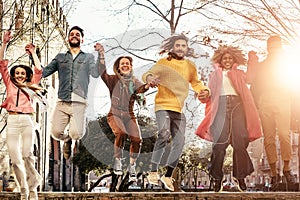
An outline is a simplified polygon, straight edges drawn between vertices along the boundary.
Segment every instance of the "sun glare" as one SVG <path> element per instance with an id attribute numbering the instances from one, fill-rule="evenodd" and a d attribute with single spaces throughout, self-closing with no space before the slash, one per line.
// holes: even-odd
<path id="1" fill-rule="evenodd" d="M 286 87 L 287 87 L 294 92 L 300 92 L 300 61 L 299 63 L 300 57 L 300 43 L 298 46 L 294 46 L 287 49 L 286 52 L 286 56 L 284 56 L 284 62 L 281 64 L 283 65 L 281 69 L 282 69 L 281 73 L 283 74 L 279 75 L 282 77 L 282 83 L 286 85 Z"/>

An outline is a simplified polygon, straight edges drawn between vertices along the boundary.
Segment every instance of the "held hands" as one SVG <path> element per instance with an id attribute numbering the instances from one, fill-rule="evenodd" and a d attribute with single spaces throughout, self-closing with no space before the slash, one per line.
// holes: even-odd
<path id="1" fill-rule="evenodd" d="M 149 83 L 150 87 L 154 88 L 158 86 L 160 84 L 160 80 L 156 77 L 152 75 L 148 75 L 146 78 L 146 81 L 148 85 Z"/>
<path id="2" fill-rule="evenodd" d="M 248 54 L 248 60 L 251 61 L 258 61 L 258 57 L 256 52 L 254 51 L 250 51 Z"/>
<path id="3" fill-rule="evenodd" d="M 206 100 L 209 96 L 209 91 L 207 90 L 201 90 L 198 94 L 198 96 L 197 96 L 200 101 Z"/>
<path id="4" fill-rule="evenodd" d="M 94 45 L 95 51 L 99 51 L 98 52 L 102 59 L 103 57 L 104 59 L 104 47 L 99 43 L 97 43 Z"/>
<path id="5" fill-rule="evenodd" d="M 147 91 L 150 87 L 150 84 L 148 83 L 146 83 L 144 87 Z"/>
<path id="6" fill-rule="evenodd" d="M 104 51 L 104 47 L 99 43 L 97 43 L 94 45 L 95 51 L 98 51 L 98 59 L 100 60 L 100 64 L 104 65 L 105 64 Z"/>
<path id="7" fill-rule="evenodd" d="M 25 48 L 26 53 L 30 56 L 29 57 L 32 61 L 35 67 L 39 70 L 41 70 L 42 69 L 40 61 L 36 53 L 36 49 L 34 44 L 30 43 L 26 45 Z"/>
<path id="8" fill-rule="evenodd" d="M 29 56 L 36 53 L 35 50 L 35 44 L 34 46 L 31 42 L 30 44 L 28 44 L 25 46 L 25 50 L 26 52 Z"/>

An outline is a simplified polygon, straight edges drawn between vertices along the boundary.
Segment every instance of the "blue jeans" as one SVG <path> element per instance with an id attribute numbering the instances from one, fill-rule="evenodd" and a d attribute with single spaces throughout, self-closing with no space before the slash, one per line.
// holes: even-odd
<path id="1" fill-rule="evenodd" d="M 239 97 L 231 95 L 225 96 L 220 96 L 219 105 L 217 113 L 213 123 L 211 127 L 211 131 L 213 135 L 214 142 L 212 151 L 210 167 L 209 171 L 211 176 L 216 179 L 223 179 L 223 165 L 224 159 L 228 145 L 231 144 L 233 148 L 233 175 L 235 178 L 242 179 L 251 174 L 254 170 L 252 162 L 247 151 L 247 148 L 249 144 L 249 140 L 244 110 L 243 105 Z"/>
<path id="2" fill-rule="evenodd" d="M 185 142 L 185 137 L 186 119 L 183 113 L 180 113 L 172 111 L 160 110 L 155 113 L 156 115 L 156 119 L 158 127 L 158 137 L 155 143 L 153 152 L 151 162 L 156 164 L 160 164 L 163 155 L 166 149 L 168 143 L 171 142 L 171 148 L 169 153 L 167 156 L 167 161 L 166 165 L 175 168 L 177 165 L 183 149 Z"/>

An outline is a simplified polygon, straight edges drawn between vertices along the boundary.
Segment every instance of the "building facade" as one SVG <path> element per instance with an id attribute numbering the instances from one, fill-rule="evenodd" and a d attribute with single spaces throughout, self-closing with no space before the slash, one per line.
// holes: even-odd
<path id="1" fill-rule="evenodd" d="M 13 35 L 12 39 L 9 45 L 6 53 L 6 57 L 9 61 L 9 68 L 16 64 L 23 64 L 31 66 L 32 64 L 25 51 L 25 45 L 32 42 L 36 47 L 42 65 L 46 65 L 56 54 L 67 50 L 68 46 L 66 39 L 67 32 L 69 27 L 58 0 L 0 0 L 0 20 L 1 34 L 6 30 L 11 30 Z M 62 144 L 53 140 L 50 136 L 51 118 L 54 107 L 57 97 L 57 89 L 58 84 L 57 73 L 53 75 L 41 80 L 41 86 L 47 89 L 47 98 L 49 103 L 49 107 L 45 113 L 42 106 L 37 101 L 35 104 L 35 112 L 33 117 L 35 124 L 35 128 L 36 138 L 34 146 L 34 153 L 36 157 L 36 167 L 42 176 L 44 181 L 40 189 L 43 191 L 62 190 L 62 184 L 66 182 L 61 179 L 70 179 L 62 176 L 63 167 L 65 162 L 60 155 L 60 151 Z M 0 141 L 0 161 L 1 163 L 0 172 L 4 179 L 12 173 L 10 169 L 9 162 L 5 142 L 6 111 L 1 108 L 0 123 L 0 128 L 1 132 Z M 1 103 L 5 98 L 5 88 L 3 82 L 0 80 L 0 96 Z"/>

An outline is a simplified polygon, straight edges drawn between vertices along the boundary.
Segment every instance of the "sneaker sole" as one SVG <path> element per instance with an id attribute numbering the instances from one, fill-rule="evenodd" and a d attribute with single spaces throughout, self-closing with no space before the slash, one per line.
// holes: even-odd
<path id="1" fill-rule="evenodd" d="M 174 191 L 174 187 L 173 189 L 169 187 L 168 186 L 164 180 L 162 179 L 160 179 L 161 181 L 164 185 L 165 189 L 169 190 L 173 192 Z"/>
<path id="2" fill-rule="evenodd" d="M 122 175 L 124 173 L 121 171 L 114 171 L 114 174 L 118 175 Z"/>
<path id="3" fill-rule="evenodd" d="M 158 187 L 159 183 L 158 180 L 160 179 L 157 179 L 157 182 L 150 181 L 152 180 L 148 178 L 150 177 L 147 176 L 148 183 L 153 185 L 157 185 Z"/>
<path id="4" fill-rule="evenodd" d="M 129 177 L 128 183 L 129 182 L 136 182 L 137 180 L 137 178 L 133 177 Z"/>

